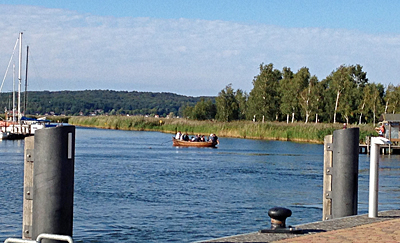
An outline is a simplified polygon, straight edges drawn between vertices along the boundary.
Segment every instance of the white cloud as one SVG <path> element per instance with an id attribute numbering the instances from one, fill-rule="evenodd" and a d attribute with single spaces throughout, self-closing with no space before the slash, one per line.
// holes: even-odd
<path id="1" fill-rule="evenodd" d="M 126 18 L 104 17 L 80 14 L 71 11 L 24 6 L 14 6 L 0 5 L 0 13 L 2 17 L 0 41 L 0 76 L 3 76 L 19 31 L 24 31 L 24 45 L 29 45 L 31 50 L 29 72 L 29 90 L 72 90 L 95 89 L 130 90 L 161 92 L 172 92 L 187 95 L 215 95 L 228 84 L 232 83 L 235 89 L 251 90 L 253 77 L 258 74 L 258 68 L 261 63 L 273 63 L 277 69 L 287 66 L 295 71 L 305 66 L 321 80 L 342 64 L 362 64 L 371 81 L 386 84 L 390 83 L 398 84 L 396 71 L 399 65 L 400 43 L 400 35 L 371 35 L 360 32 L 340 29 L 294 28 L 287 28 L 265 25 L 247 25 L 232 22 L 180 19 Z M 3 90 L 7 91 L 11 90 L 12 84 L 8 81 Z"/>

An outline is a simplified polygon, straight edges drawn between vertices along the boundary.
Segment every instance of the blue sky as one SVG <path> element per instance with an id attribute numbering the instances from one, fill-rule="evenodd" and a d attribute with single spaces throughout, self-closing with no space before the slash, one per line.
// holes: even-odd
<path id="1" fill-rule="evenodd" d="M 398 85 L 400 44 L 400 1 L 227 1 L 170 1 L 166 0 L 130 1 L 106 0 L 66 1 L 0 0 L 0 14 L 2 18 L 0 25 L 0 78 L 4 75 L 18 32 L 23 31 L 23 45 L 30 45 L 29 90 L 77 90 L 92 89 L 131 90 L 158 92 L 170 92 L 192 96 L 215 95 L 231 82 L 234 88 L 251 92 L 253 77 L 258 74 L 260 63 L 273 63 L 278 70 L 288 65 L 295 72 L 302 67 L 308 67 L 311 73 L 322 80 L 342 64 L 349 65 L 361 64 L 372 82 Z M 6 77 L 3 92 L 12 90 L 12 78 L 10 74 Z"/>
<path id="2" fill-rule="evenodd" d="M 180 18 L 229 21 L 253 24 L 265 24 L 293 28 L 315 27 L 326 28 L 353 29 L 371 33 L 399 33 L 399 19 L 400 1 L 367 1 L 341 0 L 336 1 L 316 0 L 294 0 L 290 1 L 284 0 L 255 0 L 243 1 L 221 0 L 217 1 L 207 0 L 120 0 L 72 0 L 66 1 L 38 0 L 0 0 L 0 4 L 41 6 L 48 8 L 57 8 L 75 11 L 82 14 L 89 13 L 95 15 L 121 17 L 147 17 L 165 19 L 176 19 Z"/>

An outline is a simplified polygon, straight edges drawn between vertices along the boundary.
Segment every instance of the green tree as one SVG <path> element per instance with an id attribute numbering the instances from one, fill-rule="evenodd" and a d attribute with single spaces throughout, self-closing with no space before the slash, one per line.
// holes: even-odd
<path id="1" fill-rule="evenodd" d="M 384 103 L 383 99 L 384 89 L 383 85 L 379 84 L 372 83 L 365 86 L 364 90 L 366 97 L 366 110 L 372 112 L 372 122 L 374 127 L 377 119 L 377 114 L 384 110 L 383 103 Z"/>
<path id="2" fill-rule="evenodd" d="M 362 66 L 358 65 L 354 66 L 355 65 L 349 66 L 342 65 L 333 72 L 327 77 L 329 90 L 327 93 L 327 97 L 335 97 L 334 100 L 333 122 L 336 123 L 337 119 L 337 114 L 340 114 L 346 121 L 348 123 L 357 119 L 356 116 L 357 111 L 361 114 L 361 108 L 363 108 L 361 104 L 363 99 L 362 96 L 362 90 L 366 85 L 368 83 L 367 74 L 362 70 Z M 327 107 L 331 107 L 332 101 L 327 100 Z"/>
<path id="3" fill-rule="evenodd" d="M 232 84 L 228 84 L 224 89 L 220 91 L 216 99 L 216 106 L 217 110 L 216 119 L 219 121 L 223 121 L 228 122 L 233 120 L 237 120 L 239 117 L 239 104 L 237 100 L 236 99 L 236 94 L 233 89 Z"/>
<path id="4" fill-rule="evenodd" d="M 385 108 L 384 113 L 392 113 L 394 114 L 399 111 L 400 101 L 400 86 L 394 86 L 393 84 L 389 84 L 386 90 L 384 99 L 385 101 Z"/>
<path id="5" fill-rule="evenodd" d="M 318 82 L 317 78 L 314 76 L 313 75 L 310 82 L 314 84 L 315 91 L 312 104 L 312 112 L 316 113 L 315 114 L 315 123 L 318 123 L 319 121 L 319 114 L 323 113 L 324 101 L 324 93 L 326 89 L 326 83 L 324 82 Z"/>
<path id="6" fill-rule="evenodd" d="M 192 119 L 199 120 L 210 120 L 215 118 L 216 114 L 216 109 L 215 104 L 213 104 L 211 100 L 205 100 L 203 97 L 195 106 L 192 111 Z"/>
<path id="7" fill-rule="evenodd" d="M 357 109 L 356 105 L 358 101 L 358 95 L 356 83 L 355 83 L 350 80 L 351 81 L 345 82 L 344 83 L 344 88 L 342 93 L 342 97 L 343 102 L 341 102 L 339 107 L 339 111 L 342 116 L 346 121 L 346 123 L 349 123 L 350 119 L 354 114 L 354 113 Z"/>
<path id="8" fill-rule="evenodd" d="M 247 108 L 247 103 L 248 97 L 247 93 L 241 90 L 242 89 L 237 89 L 235 96 L 235 98 L 238 104 L 239 108 L 238 115 L 238 119 L 241 120 L 246 118 Z"/>
<path id="9" fill-rule="evenodd" d="M 363 89 L 361 101 L 359 105 L 359 110 L 358 108 L 359 114 L 359 118 L 358 123 L 361 124 L 364 113 L 368 112 L 367 108 L 366 110 L 366 105 L 367 103 L 369 98 L 369 94 L 365 88 L 365 86 Z"/>
<path id="10" fill-rule="evenodd" d="M 294 90 L 291 86 L 293 82 L 293 75 L 294 75 L 290 68 L 286 67 L 284 67 L 282 73 L 283 78 L 280 80 L 279 85 L 280 98 L 281 98 L 280 106 L 280 110 L 282 114 L 286 114 L 286 120 L 288 124 L 290 115 L 294 110 L 295 99 L 293 94 Z M 292 118 L 292 122 L 293 122 L 294 116 L 293 114 Z"/>
<path id="11" fill-rule="evenodd" d="M 357 94 L 357 88 L 364 86 L 367 81 L 366 77 L 366 73 L 362 73 L 361 66 L 348 66 L 342 65 L 333 72 L 327 77 L 328 91 L 327 89 L 326 93 L 330 100 L 327 100 L 326 106 L 329 110 L 333 108 L 330 104 L 334 103 L 333 114 L 333 122 L 336 123 L 337 119 L 337 114 L 340 114 L 348 123 L 350 118 L 350 117 L 354 115 L 353 111 L 357 110 L 357 106 L 360 101 L 359 97 Z M 334 102 L 331 101 L 334 99 Z"/>
<path id="12" fill-rule="evenodd" d="M 350 68 L 350 74 L 354 83 L 356 87 L 353 91 L 354 100 L 353 106 L 350 108 L 354 114 L 354 121 L 356 121 L 356 117 L 357 117 L 356 113 L 358 113 L 358 120 L 359 124 L 361 124 L 364 111 L 363 110 L 365 106 L 364 97 L 363 92 L 364 94 L 364 89 L 365 87 L 368 83 L 367 73 L 362 70 L 363 67 L 361 65 L 357 64 L 357 65 L 348 67 Z"/>
<path id="13" fill-rule="evenodd" d="M 362 70 L 363 67 L 361 65 L 357 64 L 358 65 L 353 66 L 355 65 L 350 66 L 350 71 L 354 82 L 357 86 L 362 88 L 366 86 L 368 82 L 367 73 Z"/>
<path id="14" fill-rule="evenodd" d="M 281 79 L 281 72 L 273 68 L 273 64 L 271 63 L 267 65 L 260 64 L 260 72 L 253 80 L 253 88 L 249 94 L 248 105 L 248 111 L 246 115 L 248 119 L 256 118 L 257 120 L 265 118 L 268 120 L 274 120 L 279 114 L 279 91 L 278 93 L 279 82 Z"/>
<path id="15" fill-rule="evenodd" d="M 295 118 L 295 113 L 300 111 L 301 103 L 301 94 L 308 86 L 309 88 L 310 79 L 311 75 L 308 68 L 304 67 L 303 67 L 295 74 L 293 78 L 293 82 L 291 86 L 291 89 L 293 92 L 292 115 L 292 123 L 294 122 Z"/>
<path id="16" fill-rule="evenodd" d="M 400 112 L 400 85 L 399 85 L 395 87 L 394 96 L 395 97 L 391 103 L 392 103 L 392 107 L 391 111 L 393 114 L 399 112 Z"/>
<path id="17" fill-rule="evenodd" d="M 305 123 L 308 123 L 309 119 L 309 118 L 314 111 L 316 115 L 316 122 L 318 122 L 318 118 L 319 104 L 322 93 L 320 88 L 323 86 L 319 85 L 318 80 L 316 76 L 312 76 L 306 88 L 301 91 L 300 94 L 300 104 L 303 109 L 305 116 Z"/>
<path id="18" fill-rule="evenodd" d="M 347 67 L 342 65 L 337 70 L 331 74 L 331 82 L 330 87 L 336 95 L 333 119 L 333 123 L 336 123 L 337 114 L 339 106 L 339 102 L 341 94 L 345 91 L 346 83 L 351 82 Z"/>

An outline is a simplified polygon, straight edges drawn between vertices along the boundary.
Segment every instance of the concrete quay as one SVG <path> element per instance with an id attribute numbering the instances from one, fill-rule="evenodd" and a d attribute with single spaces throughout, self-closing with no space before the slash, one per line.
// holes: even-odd
<path id="1" fill-rule="evenodd" d="M 302 234 L 267 233 L 261 233 L 257 232 L 203 241 L 201 242 L 268 242 L 291 243 L 298 242 L 311 243 L 316 242 L 320 243 L 327 242 L 382 242 L 400 242 L 400 210 L 391 210 L 378 213 L 378 217 L 374 218 L 368 218 L 368 214 L 352 216 L 307 224 L 297 225 L 295 227 L 303 230 Z"/>

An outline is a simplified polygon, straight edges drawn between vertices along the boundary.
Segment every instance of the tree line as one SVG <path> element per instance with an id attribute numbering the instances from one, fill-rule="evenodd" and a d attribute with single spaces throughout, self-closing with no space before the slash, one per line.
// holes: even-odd
<path id="1" fill-rule="evenodd" d="M 361 65 L 341 65 L 324 79 L 320 81 L 316 76 L 311 74 L 308 68 L 304 67 L 294 72 L 287 66 L 281 70 L 275 69 L 272 63 L 266 65 L 262 63 L 259 67 L 259 74 L 252 79 L 253 88 L 248 94 L 240 89 L 234 90 L 231 83 L 219 92 L 217 96 L 199 97 L 184 96 L 171 93 L 154 93 L 150 92 L 99 90 L 69 91 L 31 91 L 21 95 L 27 97 L 27 105 L 21 109 L 25 115 L 44 115 L 48 114 L 72 116 L 77 115 L 147 115 L 151 116 L 158 115 L 164 117 L 168 116 L 173 117 L 179 116 L 195 120 L 215 120 L 228 122 L 238 120 L 301 122 L 319 122 L 334 123 L 338 122 L 355 123 L 376 123 L 381 113 L 399 113 L 400 87 L 391 84 L 386 87 L 378 83 L 370 83 L 366 73 Z M 4 110 L 12 111 L 13 93 L 0 93 L 0 107 Z"/>
<path id="2" fill-rule="evenodd" d="M 274 68 L 272 63 L 266 65 L 262 63 L 259 67 L 259 74 L 252 80 L 253 88 L 248 95 L 240 89 L 234 90 L 231 83 L 220 91 L 214 102 L 206 99 L 202 99 L 192 107 L 187 107 L 183 110 L 183 114 L 186 118 L 201 120 L 214 119 L 227 122 L 237 120 L 269 121 L 304 122 L 323 122 L 334 123 L 338 122 L 353 123 L 376 123 L 381 113 L 394 113 L 399 112 L 400 92 L 400 86 L 389 85 L 385 88 L 382 84 L 368 82 L 367 74 L 360 65 L 342 65 L 320 82 L 317 77 L 311 74 L 308 68 L 304 67 L 295 72 L 288 67 L 284 67 L 282 71 Z"/>
<path id="3" fill-rule="evenodd" d="M 131 91 L 91 90 L 86 90 L 82 91 L 30 91 L 21 95 L 21 102 L 23 102 L 23 97 L 27 94 L 27 103 L 26 108 L 20 108 L 25 115 L 44 115 L 48 114 L 72 116 L 81 115 L 101 115 L 105 114 L 114 115 L 146 115 L 153 116 L 157 115 L 165 117 L 168 116 L 178 116 L 182 113 L 182 109 L 187 106 L 193 106 L 203 98 L 214 101 L 216 97 L 192 97 L 168 93 L 159 93 Z M 12 111 L 13 104 L 13 92 L 7 93 L 0 93 L 0 107 L 4 110 Z"/>

